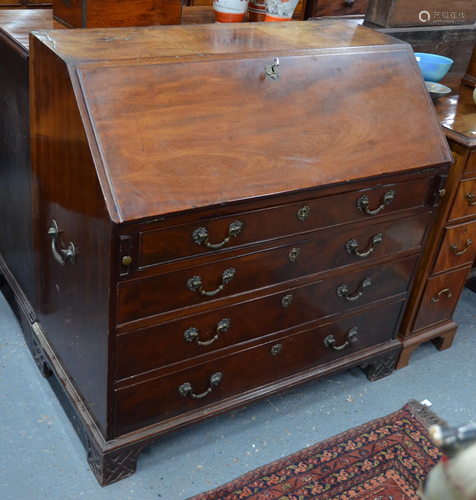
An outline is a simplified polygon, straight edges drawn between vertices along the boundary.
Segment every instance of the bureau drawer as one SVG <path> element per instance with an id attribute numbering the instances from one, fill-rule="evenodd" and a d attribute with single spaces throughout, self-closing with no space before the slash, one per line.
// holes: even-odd
<path id="1" fill-rule="evenodd" d="M 470 179 L 461 181 L 454 202 L 450 215 L 449 220 L 455 220 L 464 217 L 476 215 L 476 179 Z"/>
<path id="2" fill-rule="evenodd" d="M 182 259 L 187 257 L 260 242 L 311 231 L 353 221 L 372 218 L 366 211 L 378 211 L 379 216 L 424 205 L 429 187 L 430 178 L 421 178 L 410 181 L 309 200 L 294 204 L 235 214 L 227 217 L 208 219 L 198 222 L 157 230 L 140 232 L 139 237 L 139 268 Z"/>
<path id="3" fill-rule="evenodd" d="M 382 299 L 405 293 L 418 256 L 411 256 L 378 266 L 300 287 L 296 287 L 274 294 L 200 314 L 118 335 L 116 357 L 116 379 L 119 380 L 228 347 L 240 343 L 281 331 Z"/>
<path id="4" fill-rule="evenodd" d="M 356 264 L 405 250 L 418 248 L 421 244 L 429 218 L 430 213 L 422 213 L 415 216 L 380 223 L 338 233 L 334 232 L 320 238 L 298 241 L 293 244 L 244 255 L 200 266 L 192 267 L 151 277 L 122 282 L 118 286 L 118 308 L 117 315 L 119 324 L 194 305 L 201 304 L 225 297 L 248 292 L 302 277 L 349 265 Z"/>
<path id="5" fill-rule="evenodd" d="M 429 279 L 427 283 L 415 324 L 413 331 L 432 325 L 447 319 L 451 319 L 468 274 L 470 267 L 460 270 L 451 272 L 435 277 Z"/>
<path id="6" fill-rule="evenodd" d="M 306 11 L 310 13 L 312 17 L 337 16 L 354 15 L 365 14 L 367 3 L 368 0 L 356 0 L 348 3 L 344 0 L 308 0 Z"/>
<path id="7" fill-rule="evenodd" d="M 450 269 L 456 266 L 472 263 L 474 261 L 476 253 L 476 221 L 449 227 L 445 229 L 444 237 L 433 271 L 435 273 Z"/>
<path id="8" fill-rule="evenodd" d="M 270 342 L 204 363 L 182 371 L 116 390 L 116 437 L 178 415 L 192 411 L 213 403 L 259 387 L 264 391 L 263 386 L 297 373 L 379 344 L 393 338 L 403 300 L 392 304 L 313 329 Z M 204 397 L 197 399 L 191 397 L 192 392 L 200 397 L 207 393 Z M 344 346 L 347 341 L 348 345 L 340 350 L 333 349 Z M 215 385 L 211 381 L 217 382 L 221 375 L 221 381 Z"/>
<path id="9" fill-rule="evenodd" d="M 464 171 L 464 175 L 476 172 L 476 152 L 475 152 L 470 153 L 470 154 L 465 167 Z"/>

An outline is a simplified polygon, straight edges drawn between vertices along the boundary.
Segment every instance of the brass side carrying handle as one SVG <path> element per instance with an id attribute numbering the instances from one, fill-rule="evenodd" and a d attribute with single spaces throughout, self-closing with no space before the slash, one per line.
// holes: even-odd
<path id="1" fill-rule="evenodd" d="M 215 249 L 219 249 L 225 245 L 230 241 L 231 237 L 235 237 L 239 235 L 241 231 L 243 226 L 242 222 L 238 220 L 230 223 L 227 236 L 222 242 L 214 244 L 210 243 L 207 228 L 201 227 L 196 229 L 192 234 L 192 238 L 195 243 L 199 245 L 203 243 L 207 248 Z"/>
<path id="2" fill-rule="evenodd" d="M 216 335 L 211 339 L 207 341 L 200 341 L 199 338 L 198 329 L 194 327 L 187 329 L 184 333 L 185 339 L 189 342 L 193 342 L 195 341 L 198 345 L 202 346 L 206 346 L 210 345 L 217 340 L 222 332 L 226 332 L 229 328 L 231 324 L 230 319 L 225 318 L 218 322 L 216 330 Z"/>
<path id="3" fill-rule="evenodd" d="M 476 195 L 474 195 L 470 192 L 468 192 L 465 197 L 468 201 L 468 205 L 471 206 L 476 206 L 476 201 L 474 199 Z"/>
<path id="4" fill-rule="evenodd" d="M 360 290 L 354 296 L 349 296 L 348 287 L 344 284 L 337 288 L 336 293 L 338 297 L 344 298 L 348 301 L 355 301 L 363 295 L 364 291 L 368 289 L 371 285 L 371 278 L 366 278 L 361 282 L 360 286 Z"/>
<path id="5" fill-rule="evenodd" d="M 347 332 L 346 339 L 345 343 L 339 346 L 336 346 L 336 341 L 333 335 L 330 335 L 325 338 L 324 343 L 325 347 L 331 348 L 336 351 L 344 350 L 343 349 L 348 346 L 351 342 L 356 340 L 356 336 L 358 332 L 358 327 L 353 327 Z"/>
<path id="6" fill-rule="evenodd" d="M 189 396 L 194 399 L 199 399 L 203 398 L 208 395 L 212 391 L 213 387 L 217 386 L 222 380 L 222 373 L 218 372 L 210 376 L 210 387 L 203 393 L 197 395 L 193 393 L 193 389 L 191 384 L 187 382 L 181 385 L 178 390 L 180 395 L 185 396 Z"/>
<path id="7" fill-rule="evenodd" d="M 230 268 L 225 270 L 222 274 L 222 282 L 220 286 L 216 290 L 208 292 L 204 290 L 203 291 L 201 277 L 199 276 L 195 276 L 189 279 L 187 283 L 187 288 L 192 291 L 198 291 L 202 295 L 209 296 L 213 296 L 224 289 L 224 285 L 230 282 L 234 278 L 236 270 L 234 268 Z"/>
<path id="8" fill-rule="evenodd" d="M 358 249 L 358 242 L 354 239 L 349 240 L 346 244 L 345 248 L 348 253 L 353 253 L 357 256 L 363 258 L 367 257 L 374 251 L 375 247 L 381 243 L 383 236 L 380 232 L 372 237 L 371 242 L 371 247 L 365 252 L 360 252 Z"/>
<path id="9" fill-rule="evenodd" d="M 447 298 L 451 298 L 452 297 L 452 293 L 450 289 L 448 288 L 441 290 L 436 296 L 431 298 L 430 302 L 433 303 L 437 303 L 439 300 L 441 294 L 446 294 Z"/>
<path id="10" fill-rule="evenodd" d="M 74 265 L 76 258 L 76 250 L 74 244 L 70 242 L 67 250 L 61 250 L 61 253 L 58 252 L 56 248 L 56 243 L 59 234 L 59 230 L 57 224 L 55 220 L 53 220 L 49 229 L 48 233 L 52 238 L 52 251 L 55 261 L 64 266 L 68 260 Z"/>
<path id="11" fill-rule="evenodd" d="M 462 251 L 458 251 L 458 249 L 457 245 L 453 243 L 453 244 L 450 245 L 450 250 L 457 256 L 464 254 L 468 249 L 469 245 L 473 244 L 472 243 L 472 239 L 470 238 L 468 238 L 466 242 L 466 246 Z"/>
<path id="12" fill-rule="evenodd" d="M 377 209 L 373 210 L 369 210 L 369 199 L 367 195 L 361 196 L 357 201 L 356 205 L 358 210 L 363 211 L 369 215 L 375 215 L 377 214 L 393 201 L 395 194 L 394 190 L 390 190 L 383 195 L 382 201 L 380 205 Z"/>

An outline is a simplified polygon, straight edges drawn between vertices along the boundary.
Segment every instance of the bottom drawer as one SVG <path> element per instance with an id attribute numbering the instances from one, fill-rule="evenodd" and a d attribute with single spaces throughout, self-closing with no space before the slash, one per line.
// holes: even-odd
<path id="1" fill-rule="evenodd" d="M 413 332 L 447 319 L 451 319 L 462 290 L 465 283 L 466 277 L 469 271 L 469 267 L 431 278 L 428 280 L 413 330 Z"/>
<path id="2" fill-rule="evenodd" d="M 200 364 L 193 367 L 141 383 L 116 390 L 115 401 L 116 437 L 153 424 L 203 407 L 207 405 L 268 384 L 283 378 L 328 362 L 334 361 L 364 349 L 393 339 L 403 301 L 399 301 L 373 310 L 283 338 L 272 341 Z"/>

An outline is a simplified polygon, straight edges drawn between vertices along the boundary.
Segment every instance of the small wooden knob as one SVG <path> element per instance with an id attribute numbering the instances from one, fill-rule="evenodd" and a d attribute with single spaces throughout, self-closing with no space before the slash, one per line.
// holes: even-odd
<path id="1" fill-rule="evenodd" d="M 355 2 L 353 1 L 355 0 L 345 0 L 345 7 L 353 7 Z"/>

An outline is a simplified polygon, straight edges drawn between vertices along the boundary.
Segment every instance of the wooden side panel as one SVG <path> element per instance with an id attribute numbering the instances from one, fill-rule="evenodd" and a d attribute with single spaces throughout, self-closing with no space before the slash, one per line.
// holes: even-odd
<path id="1" fill-rule="evenodd" d="M 49 49 L 36 41 L 31 44 L 31 93 L 32 111 L 31 120 L 35 242 L 39 320 L 52 347 L 56 350 L 102 432 L 107 433 L 107 385 L 109 314 L 110 239 L 111 227 L 80 115 L 70 76 L 66 67 Z M 52 220 L 56 221 L 60 230 L 56 247 L 59 253 L 73 241 L 77 254 L 75 263 L 68 262 L 63 266 L 56 262 L 52 253 L 52 238 L 48 233 Z"/>
<path id="2" fill-rule="evenodd" d="M 34 309 L 36 309 L 33 251 L 30 156 L 29 82 L 28 60 L 2 40 L 0 44 L 0 105 L 2 117 L 0 121 L 0 253 Z"/>

